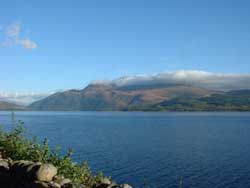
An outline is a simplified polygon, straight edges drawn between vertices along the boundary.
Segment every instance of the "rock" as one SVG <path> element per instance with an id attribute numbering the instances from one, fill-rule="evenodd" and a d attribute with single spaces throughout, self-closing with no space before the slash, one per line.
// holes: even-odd
<path id="1" fill-rule="evenodd" d="M 35 163 L 29 161 L 25 161 L 25 162 L 19 164 L 20 168 L 22 173 L 26 173 L 27 168 Z"/>
<path id="2" fill-rule="evenodd" d="M 62 185 L 71 183 L 71 180 L 67 178 L 59 180 L 59 183 L 62 187 Z"/>
<path id="3" fill-rule="evenodd" d="M 0 187 L 7 188 L 75 188 L 75 187 L 71 180 L 60 175 L 57 175 L 57 168 L 51 164 L 43 164 L 39 162 L 34 163 L 34 162 L 22 160 L 17 161 L 13 161 L 10 159 L 0 159 Z M 103 178 L 99 184 L 93 186 L 93 188 L 132 188 L 132 186 L 125 184 L 118 185 L 107 178 Z M 88 188 L 83 184 L 78 186 L 80 188 Z"/>
<path id="4" fill-rule="evenodd" d="M 117 184 L 113 183 L 111 184 L 106 188 L 118 188 L 119 186 Z"/>
<path id="5" fill-rule="evenodd" d="M 35 175 L 38 170 L 42 164 L 43 163 L 37 162 L 29 166 L 28 167 L 26 170 L 26 172 L 27 178 L 32 180 L 35 179 Z"/>
<path id="6" fill-rule="evenodd" d="M 12 169 L 26 166 L 33 164 L 33 162 L 24 160 L 18 160 L 20 161 L 15 161 L 11 163 L 11 168 L 14 168 Z"/>
<path id="7" fill-rule="evenodd" d="M 2 159 L 0 161 L 0 168 L 5 168 L 3 169 L 9 170 L 9 163 L 6 161 Z"/>
<path id="8" fill-rule="evenodd" d="M 110 185 L 111 183 L 110 179 L 106 178 L 103 178 L 101 182 L 101 183 Z"/>
<path id="9" fill-rule="evenodd" d="M 98 184 L 93 187 L 98 188 L 109 188 L 107 187 L 111 188 L 109 186 L 111 185 L 111 181 L 107 178 L 103 178 L 101 182 L 101 183 Z"/>
<path id="10" fill-rule="evenodd" d="M 52 181 L 53 177 L 57 174 L 57 169 L 54 165 L 50 164 L 43 164 L 41 165 L 40 165 L 35 175 L 35 178 L 40 181 L 43 181 L 48 182 Z"/>
<path id="11" fill-rule="evenodd" d="M 128 184 L 122 184 L 118 187 L 123 188 L 131 188 L 133 187 Z"/>
<path id="12" fill-rule="evenodd" d="M 65 178 L 61 175 L 56 175 L 55 177 L 54 175 L 53 181 L 57 183 L 62 187 L 60 188 L 73 188 L 74 187 L 73 184 L 72 184 L 70 179 L 66 178 Z"/>
<path id="13" fill-rule="evenodd" d="M 0 162 L 0 181 L 1 185 L 3 183 L 5 183 L 9 181 L 11 177 L 9 171 L 9 166 L 8 162 L 4 161 L 6 160 L 1 159 Z"/>
<path id="14" fill-rule="evenodd" d="M 60 187 L 63 188 L 74 188 L 73 184 L 71 183 L 67 183 L 65 184 L 64 184 Z"/>
<path id="15" fill-rule="evenodd" d="M 49 188 L 61 188 L 60 184 L 57 183 L 52 181 L 51 183 L 50 181 L 48 185 L 51 187 Z"/>
<path id="16" fill-rule="evenodd" d="M 9 164 L 13 162 L 14 161 L 10 158 L 8 158 L 6 159 Z"/>
<path id="17" fill-rule="evenodd" d="M 33 162 L 21 160 L 20 161 L 16 161 L 11 164 L 11 166 L 10 170 L 13 175 L 17 177 L 15 178 L 22 178 L 20 179 L 27 178 L 26 175 L 26 170 L 29 166 L 33 164 Z"/>
<path id="18" fill-rule="evenodd" d="M 110 184 L 100 183 L 96 185 L 95 184 L 94 188 L 107 188 L 111 185 Z"/>
<path id="19" fill-rule="evenodd" d="M 53 177 L 53 181 L 58 182 L 62 181 L 64 178 L 65 177 L 61 175 L 57 175 Z"/>
<path id="20" fill-rule="evenodd" d="M 50 188 L 50 185 L 49 187 L 48 183 L 37 181 L 33 182 L 32 181 L 30 188 Z"/>
<path id="21" fill-rule="evenodd" d="M 11 167 L 13 167 L 19 164 L 21 164 L 29 161 L 23 160 L 15 160 L 17 161 L 13 161 L 11 164 Z"/>

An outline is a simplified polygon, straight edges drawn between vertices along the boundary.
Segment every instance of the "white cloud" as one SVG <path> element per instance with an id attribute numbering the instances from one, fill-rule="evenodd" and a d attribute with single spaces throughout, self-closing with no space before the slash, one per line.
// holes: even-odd
<path id="1" fill-rule="evenodd" d="M 29 49 L 33 49 L 37 48 L 37 44 L 33 41 L 27 38 L 28 39 L 24 39 L 22 40 L 18 39 L 16 42 L 24 47 L 24 48 Z"/>
<path id="2" fill-rule="evenodd" d="M 201 87 L 217 90 L 222 90 L 226 91 L 227 90 L 246 89 L 250 89 L 250 74 L 232 74 L 214 73 L 202 71 L 192 70 L 179 70 L 181 71 L 163 73 L 152 75 L 139 75 L 123 77 L 110 81 L 102 81 L 107 83 L 112 84 L 119 86 L 143 85 L 166 84 L 188 84 L 196 86 Z M 97 81 L 100 83 L 101 81 Z"/>
<path id="3" fill-rule="evenodd" d="M 18 23 L 14 24 L 10 24 L 12 25 L 7 26 L 6 31 L 6 35 L 9 37 L 19 37 L 19 34 L 21 30 L 21 25 Z"/>
<path id="4" fill-rule="evenodd" d="M 24 48 L 30 50 L 36 49 L 37 48 L 37 44 L 32 40 L 28 38 L 24 38 L 20 36 L 21 30 L 22 30 L 21 25 L 22 24 L 16 23 L 9 25 L 5 28 L 1 29 L 3 30 L 5 35 L 5 39 L 1 42 L 2 46 L 7 47 L 11 47 L 16 45 L 20 45 Z"/>
<path id="5" fill-rule="evenodd" d="M 25 92 L 18 92 L 14 93 L 4 92 L 0 92 L 0 101 L 6 101 L 16 103 L 16 104 L 27 105 L 35 101 L 39 100 L 48 96 L 54 93 L 52 92 L 47 93 L 43 93 Z"/>
<path id="6" fill-rule="evenodd" d="M 111 84 L 115 85 L 119 87 L 125 86 L 142 85 L 170 84 L 188 84 L 200 87 L 224 91 L 242 89 L 250 89 L 250 74 L 234 74 L 214 73 L 202 71 L 192 70 L 179 70 L 181 71 L 163 73 L 151 75 L 139 75 L 122 77 L 117 79 L 111 80 L 110 81 L 104 80 L 93 81 L 92 84 Z M 8 101 L 26 105 L 46 97 L 56 92 L 59 92 L 59 89 L 58 91 L 43 93 L 26 92 L 10 93 L 4 92 L 0 92 L 0 100 Z M 61 92 L 66 90 L 61 90 Z"/>

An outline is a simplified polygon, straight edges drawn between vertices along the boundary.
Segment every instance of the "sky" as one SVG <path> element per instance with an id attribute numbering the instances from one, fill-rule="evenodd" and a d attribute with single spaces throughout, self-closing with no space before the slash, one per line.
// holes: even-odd
<path id="1" fill-rule="evenodd" d="M 22 94 L 29 93 L 34 95 L 38 93 L 44 95 L 55 91 L 73 88 L 82 88 L 94 80 L 109 80 L 124 76 L 141 75 L 150 75 L 183 70 L 200 71 L 223 74 L 250 74 L 250 1 L 244 0 L 107 0 L 103 1 L 99 0 L 74 0 L 42 0 L 38 1 L 26 0 L 8 0 L 0 2 L 0 94 Z"/>

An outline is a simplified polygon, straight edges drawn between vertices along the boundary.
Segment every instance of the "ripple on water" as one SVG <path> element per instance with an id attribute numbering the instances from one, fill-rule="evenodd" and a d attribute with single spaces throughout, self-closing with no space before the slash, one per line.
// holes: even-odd
<path id="1" fill-rule="evenodd" d="M 179 187 L 180 178 L 183 178 L 184 187 L 201 188 L 243 188 L 250 187 L 250 149 L 249 145 L 250 131 L 250 113 L 150 113 L 86 112 L 18 112 L 16 114 L 17 118 L 25 122 L 25 126 L 30 130 L 32 134 L 37 135 L 41 138 L 48 137 L 52 146 L 61 145 L 64 151 L 69 147 L 73 148 L 75 152 L 73 159 L 79 162 L 87 159 L 95 172 L 102 169 L 106 175 L 111 176 L 119 182 L 127 182 L 135 186 L 140 187 L 144 184 L 149 185 L 154 188 L 175 188 Z M 6 129 L 11 128 L 11 117 L 9 112 L 0 112 L 0 122 L 4 124 Z"/>

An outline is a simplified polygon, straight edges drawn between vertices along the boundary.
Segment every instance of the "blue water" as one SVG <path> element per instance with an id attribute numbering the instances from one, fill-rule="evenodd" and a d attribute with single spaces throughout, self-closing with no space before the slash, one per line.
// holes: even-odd
<path id="1" fill-rule="evenodd" d="M 123 183 L 125 182 L 141 188 L 144 184 L 154 188 L 175 188 L 179 187 L 179 181 L 182 176 L 184 188 L 245 188 L 250 187 L 250 113 L 159 113 L 125 112 L 16 112 L 16 119 L 23 120 L 31 135 L 36 135 L 40 138 L 48 137 L 51 146 L 60 145 L 65 151 L 65 148 L 72 148 L 75 152 L 73 158 L 76 161 L 88 160 L 92 170 L 96 172 L 99 169 L 103 170 L 105 175 L 111 176 L 118 182 Z M 4 124 L 5 128 L 11 127 L 11 119 L 10 112 L 0 112 L 0 123 Z"/>

